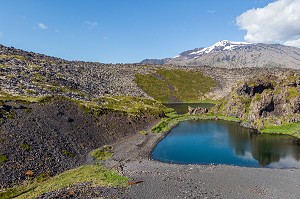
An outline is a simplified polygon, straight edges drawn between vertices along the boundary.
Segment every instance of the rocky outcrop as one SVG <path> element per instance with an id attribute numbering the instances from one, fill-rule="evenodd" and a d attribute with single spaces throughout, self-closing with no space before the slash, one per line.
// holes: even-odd
<path id="1" fill-rule="evenodd" d="M 193 115 L 203 114 L 208 113 L 208 109 L 203 107 L 199 107 L 193 108 L 189 106 L 188 109 L 188 114 Z"/>
<path id="2" fill-rule="evenodd" d="M 262 128 L 266 125 L 280 125 L 284 123 L 300 122 L 300 82 L 300 76 L 299 72 L 283 72 L 276 75 L 260 75 L 248 80 L 242 82 L 232 90 L 231 94 L 225 98 L 216 106 L 215 111 L 226 115 L 238 117 L 250 123 L 252 127 L 258 128 Z"/>

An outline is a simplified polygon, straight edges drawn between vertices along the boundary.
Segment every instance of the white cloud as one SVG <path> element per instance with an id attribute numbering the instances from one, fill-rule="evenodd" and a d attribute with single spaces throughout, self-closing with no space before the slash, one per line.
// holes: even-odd
<path id="1" fill-rule="evenodd" d="M 85 24 L 90 28 L 94 28 L 99 24 L 95 21 L 85 21 L 84 24 Z"/>
<path id="2" fill-rule="evenodd" d="M 245 12 L 236 18 L 237 24 L 240 28 L 247 31 L 246 35 L 243 37 L 246 41 L 254 43 L 258 42 L 267 43 L 278 43 L 300 47 L 300 0 L 277 0 L 276 2 L 270 3 L 265 7 L 261 8 L 252 9 Z"/>
<path id="3" fill-rule="evenodd" d="M 38 23 L 38 27 L 43 30 L 44 30 L 48 29 L 48 25 L 47 27 L 44 23 Z"/>
<path id="4" fill-rule="evenodd" d="M 217 11 L 213 10 L 208 10 L 207 12 L 210 14 L 213 14 Z"/>
<path id="5" fill-rule="evenodd" d="M 293 46 L 300 47 L 300 39 L 296 39 L 298 40 L 292 40 L 284 42 L 284 45 L 291 46 Z"/>

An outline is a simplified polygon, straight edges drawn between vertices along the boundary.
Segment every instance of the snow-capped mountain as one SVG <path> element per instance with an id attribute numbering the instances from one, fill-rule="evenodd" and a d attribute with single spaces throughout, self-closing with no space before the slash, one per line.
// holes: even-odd
<path id="1" fill-rule="evenodd" d="M 228 51 L 232 50 L 237 49 L 246 45 L 248 45 L 251 43 L 243 42 L 234 42 L 226 40 L 222 40 L 224 41 L 220 41 L 209 47 L 201 49 L 202 50 L 195 51 L 188 54 L 191 55 L 201 55 L 213 52 L 224 51 Z"/>
<path id="2" fill-rule="evenodd" d="M 179 54 L 172 58 L 167 58 L 159 60 L 151 59 L 145 60 L 140 63 L 145 64 L 158 64 L 156 63 L 165 64 L 182 65 L 205 66 L 203 65 L 209 66 L 230 68 L 253 67 L 272 67 L 293 68 L 300 69 L 300 48 L 293 47 L 276 44 L 253 44 L 245 42 L 236 42 L 225 40 L 218 42 L 211 46 L 203 48 L 197 48 L 183 52 Z"/>

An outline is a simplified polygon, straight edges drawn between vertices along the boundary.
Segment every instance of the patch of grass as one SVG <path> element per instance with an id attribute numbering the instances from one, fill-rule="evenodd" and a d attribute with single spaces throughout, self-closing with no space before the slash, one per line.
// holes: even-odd
<path id="1" fill-rule="evenodd" d="M 35 97 L 28 96 L 22 95 L 13 95 L 5 92 L 1 92 L 0 90 L 0 101 L 19 101 L 32 103 L 36 102 L 40 102 L 48 98 L 49 98 L 49 96 Z"/>
<path id="2" fill-rule="evenodd" d="M 106 160 L 110 159 L 113 155 L 112 151 L 112 147 L 107 145 L 105 146 L 104 146 L 95 150 L 92 152 L 92 156 L 98 160 Z"/>
<path id="3" fill-rule="evenodd" d="M 0 155 L 0 163 L 4 163 L 8 161 L 9 160 L 7 155 L 1 154 Z"/>
<path id="4" fill-rule="evenodd" d="M 0 57 L 2 59 L 12 59 L 13 58 L 21 60 L 25 60 L 27 59 L 23 56 L 19 55 L 9 55 L 1 54 Z"/>
<path id="5" fill-rule="evenodd" d="M 12 79 L 16 77 L 16 75 L 14 74 L 9 74 L 8 73 L 7 78 Z"/>
<path id="6" fill-rule="evenodd" d="M 6 190 L 5 192 L 0 193 L 0 198 L 3 199 L 13 198 L 22 199 L 28 199 L 35 198 L 45 193 L 63 189 L 64 188 L 73 186 L 79 183 L 88 182 L 92 183 L 95 186 L 126 186 L 129 178 L 124 176 L 119 175 L 116 171 L 107 169 L 107 168 L 101 165 L 97 164 L 98 165 L 87 165 L 74 169 L 64 172 L 61 174 L 53 177 L 45 181 L 39 182 L 36 181 L 25 186 L 18 186 L 14 188 Z"/>
<path id="7" fill-rule="evenodd" d="M 81 97 L 85 97 L 88 95 L 86 93 L 77 89 L 73 89 L 68 87 L 65 87 L 61 86 L 60 89 L 62 92 L 68 92 L 75 93 L 81 96 Z"/>
<path id="8" fill-rule="evenodd" d="M 261 94 L 260 93 L 256 93 L 255 96 L 254 96 L 252 101 L 257 102 L 255 101 L 259 101 L 263 98 L 261 98 Z"/>
<path id="9" fill-rule="evenodd" d="M 56 76 L 60 78 L 64 78 L 66 76 L 60 73 L 57 73 Z"/>
<path id="10" fill-rule="evenodd" d="M 46 80 L 46 77 L 45 77 L 39 73 L 34 73 L 35 79 L 35 81 L 40 82 L 42 82 Z"/>
<path id="11" fill-rule="evenodd" d="M 31 95 L 35 94 L 35 91 L 33 90 L 28 90 L 30 89 L 26 90 L 27 95 L 28 94 L 32 94 Z"/>
<path id="12" fill-rule="evenodd" d="M 130 96 L 104 96 L 93 101 L 94 103 L 85 104 L 89 107 L 101 108 L 106 109 L 120 111 L 128 113 L 134 115 L 143 115 L 148 114 L 156 116 L 162 115 L 166 112 L 170 111 L 170 109 L 169 109 L 162 104 L 156 101 L 149 99 L 145 98 L 141 98 Z"/>
<path id="13" fill-rule="evenodd" d="M 139 133 L 143 135 L 147 135 L 148 134 L 147 131 L 140 131 Z"/>
<path id="14" fill-rule="evenodd" d="M 65 149 L 62 150 L 62 151 L 65 156 L 70 157 L 75 157 L 76 155 Z"/>
<path id="15" fill-rule="evenodd" d="M 19 75 L 22 77 L 28 77 L 28 75 L 25 71 L 21 71 Z"/>
<path id="16" fill-rule="evenodd" d="M 23 56 L 18 55 L 14 55 L 15 58 L 21 60 L 25 60 L 27 59 Z"/>
<path id="17" fill-rule="evenodd" d="M 300 96 L 300 92 L 298 91 L 296 87 L 290 87 L 288 90 L 288 95 L 287 99 L 290 100 L 296 97 Z"/>
<path id="18" fill-rule="evenodd" d="M 33 70 L 38 71 L 42 69 L 42 67 L 37 65 L 31 65 L 28 67 L 29 70 Z"/>
<path id="19" fill-rule="evenodd" d="M 21 144 L 21 146 L 24 150 L 29 152 L 31 149 L 30 145 L 26 143 L 22 143 L 24 144 Z"/>
<path id="20" fill-rule="evenodd" d="M 278 125 L 266 125 L 261 131 L 262 133 L 277 134 L 281 134 L 290 135 L 295 137 L 300 138 L 300 123 L 286 123 L 288 124 Z"/>
<path id="21" fill-rule="evenodd" d="M 7 118 L 11 119 L 15 119 L 17 115 L 15 111 L 11 111 L 7 112 L 4 114 Z"/>
<path id="22" fill-rule="evenodd" d="M 0 64 L 0 68 L 3 68 L 1 69 L 5 68 L 9 68 L 11 66 L 4 64 Z"/>
<path id="23" fill-rule="evenodd" d="M 50 179 L 51 175 L 51 171 L 46 171 L 42 173 L 35 178 L 36 182 L 38 182 L 39 183 L 47 180 Z"/>
<path id="24" fill-rule="evenodd" d="M 143 89 L 148 95 L 161 102 L 168 102 L 170 97 L 171 93 L 169 89 L 168 84 L 164 81 L 159 79 L 155 76 L 152 74 L 137 74 L 135 78 L 135 80 L 139 87 Z"/>

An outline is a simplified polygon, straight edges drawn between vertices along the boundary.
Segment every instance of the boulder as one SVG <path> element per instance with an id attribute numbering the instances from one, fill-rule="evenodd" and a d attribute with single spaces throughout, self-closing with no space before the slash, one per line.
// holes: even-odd
<path id="1" fill-rule="evenodd" d="M 208 112 L 208 109 L 203 107 L 199 107 L 193 108 L 189 106 L 188 109 L 188 114 L 193 115 L 204 114 Z"/>

